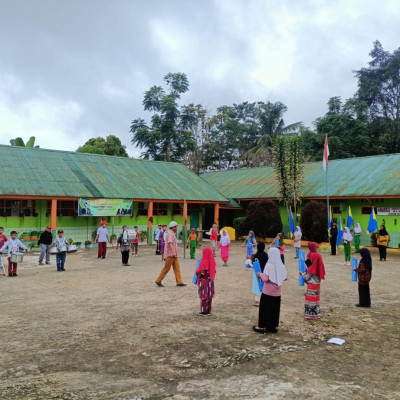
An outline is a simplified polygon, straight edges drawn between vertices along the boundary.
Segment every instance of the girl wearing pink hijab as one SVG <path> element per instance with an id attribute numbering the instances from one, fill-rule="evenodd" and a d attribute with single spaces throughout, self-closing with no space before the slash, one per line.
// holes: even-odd
<path id="1" fill-rule="evenodd" d="M 202 258 L 199 266 L 196 271 L 198 277 L 197 281 L 199 298 L 200 298 L 200 311 L 199 315 L 204 316 L 209 316 L 211 313 L 212 299 L 214 296 L 214 282 L 216 271 L 216 264 L 213 253 L 211 248 L 205 247 L 202 251 Z"/>
<path id="2" fill-rule="evenodd" d="M 220 239 L 219 248 L 221 251 L 221 257 L 223 262 L 223 266 L 228 266 L 227 262 L 228 262 L 229 257 L 230 243 L 230 238 L 227 231 L 223 229 L 222 234 Z"/>

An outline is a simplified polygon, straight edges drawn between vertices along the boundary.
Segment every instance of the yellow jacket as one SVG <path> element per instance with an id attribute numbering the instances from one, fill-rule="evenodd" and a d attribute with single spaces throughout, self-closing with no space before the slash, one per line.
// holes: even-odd
<path id="1" fill-rule="evenodd" d="M 385 235 L 381 236 L 378 234 L 377 235 L 377 245 L 386 246 L 388 245 L 389 237 L 389 235 Z"/>

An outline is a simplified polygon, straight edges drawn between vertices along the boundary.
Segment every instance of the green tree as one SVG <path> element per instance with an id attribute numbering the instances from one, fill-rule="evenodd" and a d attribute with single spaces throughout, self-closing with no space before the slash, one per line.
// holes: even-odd
<path id="1" fill-rule="evenodd" d="M 328 111 L 324 117 L 319 118 L 315 121 L 316 131 L 316 137 L 314 138 L 319 150 L 316 152 L 314 146 L 313 160 L 320 160 L 322 157 L 322 152 L 325 135 L 328 135 L 330 154 L 330 159 L 335 159 L 346 158 L 378 154 L 382 149 L 376 141 L 372 140 L 370 126 L 365 103 L 353 98 L 348 100 L 343 103 L 340 97 L 335 97 L 329 98 L 328 105 Z M 306 137 L 302 137 L 309 151 L 311 145 Z M 302 134 L 306 133 L 310 137 L 309 133 L 303 131 Z"/>
<path id="2" fill-rule="evenodd" d="M 272 103 L 270 102 L 264 103 L 259 101 L 259 111 L 258 118 L 260 130 L 256 144 L 248 151 L 247 156 L 256 156 L 260 154 L 272 154 L 274 144 L 278 136 L 281 135 L 298 133 L 300 128 L 302 127 L 302 123 L 298 122 L 285 126 L 283 118 L 283 114 L 287 111 L 287 107 L 283 103 L 279 102 Z M 268 158 L 272 161 L 272 157 Z"/>
<path id="3" fill-rule="evenodd" d="M 78 152 L 96 154 L 110 155 L 113 156 L 128 157 L 126 150 L 126 146 L 123 145 L 118 137 L 114 135 L 110 135 L 105 138 L 100 137 L 92 138 L 87 141 L 83 146 L 79 147 L 76 151 Z"/>
<path id="4" fill-rule="evenodd" d="M 304 240 L 313 241 L 320 243 L 322 242 L 326 242 L 328 238 L 328 231 L 326 227 L 327 207 L 325 203 L 316 201 L 311 201 L 307 203 L 301 213 L 301 218 L 300 225 L 302 232 Z"/>
<path id="5" fill-rule="evenodd" d="M 210 118 L 210 141 L 208 145 L 207 154 L 211 153 L 210 160 L 210 169 L 226 169 L 242 167 L 263 166 L 272 164 L 272 146 L 274 141 L 278 135 L 296 132 L 302 124 L 298 123 L 285 126 L 282 116 L 287 109 L 282 103 L 247 102 L 219 107 L 216 114 Z"/>
<path id="6" fill-rule="evenodd" d="M 291 187 L 293 202 L 295 213 L 297 216 L 297 204 L 301 201 L 302 193 L 302 188 L 304 180 L 304 148 L 303 141 L 301 137 L 297 135 L 293 135 L 288 137 L 288 152 L 287 160 L 288 166 L 288 177 Z"/>
<path id="7" fill-rule="evenodd" d="M 275 237 L 276 233 L 282 232 L 282 222 L 278 206 L 272 200 L 260 199 L 262 200 L 257 200 L 250 203 L 246 211 L 246 217 L 243 223 L 243 227 L 248 231 L 253 230 L 256 236 L 267 237 Z"/>
<path id="8" fill-rule="evenodd" d="M 358 80 L 358 90 L 355 97 L 360 101 L 366 104 L 371 126 L 372 136 L 378 137 L 381 146 L 383 146 L 385 152 L 392 153 L 400 151 L 400 47 L 392 53 L 385 51 L 379 41 L 375 41 L 374 46 L 370 54 L 372 59 L 369 63 L 369 67 L 354 72 Z"/>
<path id="9" fill-rule="evenodd" d="M 10 140 L 10 144 L 13 146 L 27 147 L 32 148 L 37 148 L 41 147 L 37 145 L 35 147 L 35 140 L 36 140 L 34 136 L 31 136 L 26 145 L 23 139 L 19 137 Z"/>
<path id="10" fill-rule="evenodd" d="M 304 179 L 304 150 L 302 138 L 297 135 L 281 136 L 276 137 L 274 148 L 274 168 L 278 185 L 278 189 L 280 196 L 280 200 L 283 201 L 288 211 L 291 206 L 293 205 L 295 209 L 295 215 L 297 212 L 297 203 L 301 200 L 302 192 L 301 192 Z"/>
<path id="11" fill-rule="evenodd" d="M 187 128 L 192 130 L 192 134 L 196 145 L 187 154 L 184 162 L 187 167 L 191 169 L 197 174 L 199 174 L 207 170 L 214 153 L 210 137 L 210 120 L 207 112 L 201 104 L 195 105 L 191 104 L 182 108 L 182 113 L 181 117 L 183 122 Z"/>
<path id="12" fill-rule="evenodd" d="M 278 190 L 280 197 L 280 201 L 283 201 L 284 204 L 288 209 L 292 201 L 292 186 L 289 179 L 289 170 L 287 160 L 288 157 L 287 152 L 287 137 L 281 136 L 276 139 L 274 149 L 273 151 L 274 155 L 274 168 L 278 185 Z"/>
<path id="13" fill-rule="evenodd" d="M 198 123 L 197 109 L 193 106 L 183 106 L 179 107 L 178 102 L 182 93 L 188 92 L 189 84 L 186 74 L 182 73 L 170 73 L 164 76 L 164 80 L 168 90 L 164 90 L 161 86 L 154 86 L 145 92 L 143 103 L 144 110 L 153 112 L 150 125 L 147 124 L 144 119 L 138 118 L 132 121 L 130 131 L 133 135 L 131 142 L 135 145 L 144 149 L 142 156 L 147 159 L 151 159 L 163 161 L 184 161 L 189 152 L 194 151 L 196 147 L 196 142 L 193 135 L 193 131 Z"/>

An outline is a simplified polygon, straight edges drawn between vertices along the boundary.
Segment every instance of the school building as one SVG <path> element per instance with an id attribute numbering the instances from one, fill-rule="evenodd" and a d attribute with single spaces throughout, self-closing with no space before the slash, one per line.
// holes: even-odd
<path id="1" fill-rule="evenodd" d="M 100 217 L 90 216 L 78 216 L 78 202 L 79 198 L 94 199 L 123 199 L 132 201 L 132 216 L 120 216 L 110 215 L 104 218 L 108 223 L 109 233 L 120 234 L 123 225 L 138 226 L 141 233 L 151 244 L 153 236 L 152 231 L 154 225 L 167 224 L 172 220 L 178 221 L 181 230 L 185 220 L 188 227 L 202 227 L 202 209 L 207 207 L 218 222 L 220 205 L 229 203 L 226 198 L 202 179 L 182 164 L 62 151 L 0 145 L 0 157 L 2 164 L 2 177 L 0 181 L 0 226 L 5 227 L 5 233 L 8 237 L 11 230 L 15 230 L 27 240 L 36 240 L 38 233 L 48 225 L 54 230 L 62 227 L 67 238 L 71 238 L 76 242 L 92 241 L 100 222 Z"/>
<path id="2" fill-rule="evenodd" d="M 374 207 L 377 217 L 378 227 L 384 223 L 391 239 L 388 247 L 400 248 L 400 154 L 391 154 L 329 161 L 328 172 L 328 190 L 334 218 L 341 219 L 342 227 L 346 226 L 348 210 L 350 206 L 354 223 L 360 223 L 363 231 L 361 239 L 361 245 L 370 245 L 370 236 L 366 232 L 372 207 Z M 279 201 L 278 187 L 273 167 L 259 167 L 206 173 L 202 175 L 203 179 L 216 189 L 233 203 L 237 203 L 240 208 L 221 209 L 220 218 L 220 224 L 231 226 L 234 218 L 245 215 L 245 209 L 251 201 L 261 199 L 269 199 Z M 302 202 L 298 207 L 295 223 L 299 223 L 300 213 L 306 203 L 311 200 L 318 200 L 326 203 L 326 174 L 322 167 L 322 162 L 305 163 L 304 174 L 303 197 Z M 289 232 L 289 219 L 286 208 L 281 204 L 280 209 L 284 231 Z"/>
<path id="3" fill-rule="evenodd" d="M 152 242 L 154 225 L 166 224 L 175 219 L 180 226 L 178 234 L 180 238 L 183 225 L 208 230 L 215 220 L 219 226 L 232 226 L 234 218 L 245 215 L 246 206 L 253 200 L 268 198 L 280 203 L 273 167 L 251 168 L 208 173 L 198 176 L 182 164 L 62 151 L 0 145 L 0 158 L 2 162 L 2 178 L 0 182 L 0 226 L 4 226 L 6 236 L 12 229 L 33 241 L 48 224 L 54 229 L 63 228 L 66 238 L 71 238 L 76 242 L 92 241 L 100 222 L 100 216 L 78 216 L 78 199 L 120 199 L 132 201 L 132 216 L 110 215 L 103 217 L 107 222 L 110 234 L 121 232 L 123 225 L 137 226 L 148 242 Z M 391 237 L 389 246 L 399 248 L 400 241 L 400 154 L 387 155 L 330 161 L 328 171 L 329 195 L 334 217 L 342 220 L 342 226 L 346 225 L 348 209 L 350 205 L 354 222 L 359 222 L 363 230 L 361 244 L 370 245 L 369 235 L 365 233 L 372 207 L 376 209 L 378 224 L 384 223 Z M 297 223 L 302 209 L 307 201 L 316 200 L 326 202 L 325 174 L 321 162 L 305 164 L 304 174 L 303 199 L 298 208 Z M 286 209 L 280 204 L 281 215 L 285 232 L 290 228 Z"/>

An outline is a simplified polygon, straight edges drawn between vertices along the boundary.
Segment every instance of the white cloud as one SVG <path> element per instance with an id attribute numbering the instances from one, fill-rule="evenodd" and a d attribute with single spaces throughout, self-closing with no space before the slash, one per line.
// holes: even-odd
<path id="1" fill-rule="evenodd" d="M 3 41 L 0 47 L 0 138 L 2 143 L 8 143 L 10 138 L 21 136 L 25 139 L 32 135 L 38 136 L 38 144 L 44 147 L 75 149 L 91 137 L 116 134 L 128 148 L 128 152 L 137 156 L 139 151 L 130 144 L 129 125 L 137 117 L 148 119 L 150 114 L 143 111 L 143 93 L 153 85 L 163 85 L 163 76 L 169 72 L 185 72 L 190 80 L 190 90 L 182 98 L 182 102 L 202 103 L 214 111 L 218 106 L 247 101 L 281 101 L 289 107 L 284 122 L 304 121 L 307 125 L 326 112 L 326 103 L 331 96 L 351 97 L 356 90 L 357 83 L 352 71 L 367 65 L 374 40 L 380 40 L 385 50 L 392 51 L 399 47 L 398 30 L 400 11 L 397 0 L 378 1 L 374 0 L 280 0 L 233 0 L 160 2 L 156 0 L 144 2 L 128 2 L 117 0 L 111 4 L 104 2 L 93 8 L 89 1 L 79 2 L 81 13 L 77 16 L 71 2 L 60 2 L 50 9 L 47 1 L 23 2 L 4 0 L 9 4 L 0 15 L 0 37 L 11 38 Z M 44 16 L 39 23 L 31 14 Z M 56 11 L 57 19 L 50 17 Z"/>
<path id="2" fill-rule="evenodd" d="M 14 76 L 6 75 L 8 76 L 0 76 L 0 119 L 1 123 L 0 132 L 0 140 L 2 144 L 9 144 L 10 139 L 18 137 L 22 137 L 26 143 L 30 136 L 35 136 L 37 145 L 44 148 L 71 150 L 75 150 L 81 143 L 80 134 L 77 128 L 79 120 L 82 115 L 82 108 L 78 103 L 71 101 L 60 102 L 59 100 L 51 97 L 42 93 L 34 96 L 21 96 L 24 90 L 23 82 Z M 19 96 L 18 100 L 14 97 Z"/>

